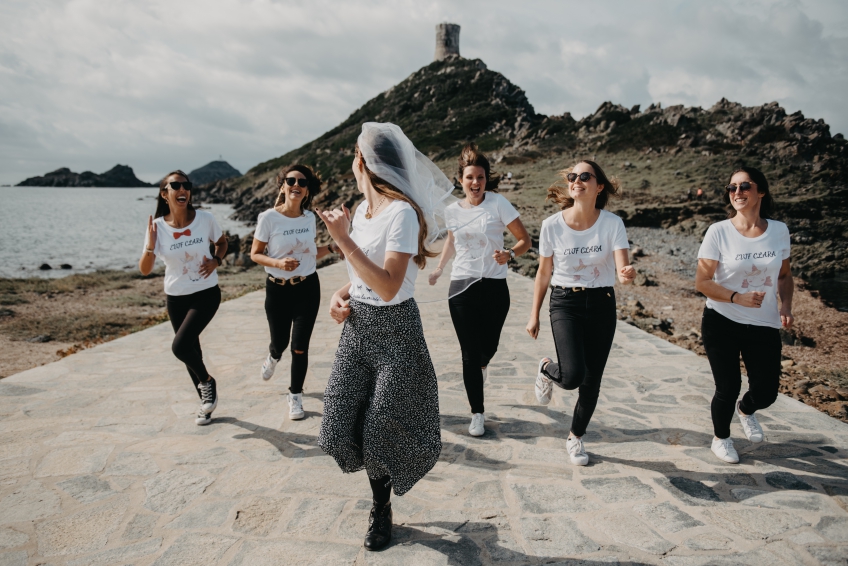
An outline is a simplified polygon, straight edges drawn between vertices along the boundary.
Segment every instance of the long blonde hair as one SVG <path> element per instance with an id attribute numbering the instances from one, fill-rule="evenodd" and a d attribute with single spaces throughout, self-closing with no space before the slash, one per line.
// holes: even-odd
<path id="1" fill-rule="evenodd" d="M 388 182 L 378 176 L 369 169 L 364 157 L 356 146 L 356 154 L 362 161 L 365 173 L 377 193 L 391 199 L 400 200 L 409 204 L 413 209 L 417 216 L 419 224 L 418 245 L 418 252 L 412 259 L 419 268 L 422 269 L 426 266 L 426 259 L 429 257 L 437 257 L 437 253 L 426 248 L 426 243 L 428 232 L 426 220 L 420 207 L 410 198 Z"/>

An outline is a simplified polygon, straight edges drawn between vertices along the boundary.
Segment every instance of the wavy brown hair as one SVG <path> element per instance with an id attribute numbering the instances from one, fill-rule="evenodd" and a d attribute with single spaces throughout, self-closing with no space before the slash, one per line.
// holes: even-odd
<path id="1" fill-rule="evenodd" d="M 596 162 L 588 160 L 581 160 L 572 167 L 559 172 L 562 179 L 567 184 L 563 185 L 558 183 L 553 185 L 548 189 L 547 194 L 546 201 L 551 200 L 558 204 L 562 210 L 566 209 L 574 205 L 574 199 L 569 196 L 567 176 L 579 163 L 585 163 L 591 166 L 595 174 L 598 185 L 603 185 L 603 190 L 599 193 L 595 204 L 595 208 L 600 209 L 604 209 L 610 196 L 617 195 L 620 188 L 620 181 L 615 177 L 607 177 L 603 170 Z"/>
<path id="2" fill-rule="evenodd" d="M 357 144 L 355 153 L 362 161 L 365 173 L 377 193 L 391 199 L 404 201 L 410 205 L 416 213 L 419 223 L 418 246 L 418 252 L 412 259 L 420 269 L 425 268 L 427 257 L 437 257 L 437 253 L 426 248 L 427 232 L 428 234 L 427 224 L 421 209 L 413 200 L 388 182 L 378 176 L 368 168 L 365 158 L 360 151 Z M 397 164 L 388 163 L 400 169 L 402 169 L 402 165 L 398 160 Z M 383 159 L 386 160 L 387 155 L 383 154 Z"/>
<path id="3" fill-rule="evenodd" d="M 734 175 L 740 172 L 745 172 L 753 182 L 758 193 L 764 193 L 761 199 L 759 216 L 762 218 L 767 219 L 771 219 L 775 206 L 773 198 L 770 193 L 769 184 L 765 176 L 760 170 L 753 167 L 742 166 L 732 172 L 726 185 L 728 186 Z M 728 214 L 728 218 L 732 218 L 736 216 L 737 212 L 733 207 L 730 200 L 730 193 L 725 189 L 724 200 Z"/>
<path id="4" fill-rule="evenodd" d="M 473 143 L 469 143 L 463 147 L 458 162 L 458 175 L 461 182 L 466 167 L 477 166 L 484 169 L 486 177 L 485 191 L 497 192 L 497 188 L 500 181 L 500 175 L 494 174 L 491 171 L 490 163 L 484 154 L 479 151 L 477 145 Z"/>
<path id="5" fill-rule="evenodd" d="M 285 194 L 282 189 L 286 178 L 290 172 L 295 171 L 302 173 L 307 181 L 307 195 L 301 200 L 300 207 L 302 212 L 310 209 L 313 198 L 321 191 L 322 182 L 320 175 L 309 166 L 304 164 L 292 164 L 282 169 L 276 176 L 276 184 L 279 192 L 274 204 L 274 208 L 285 202 Z"/>
<path id="6" fill-rule="evenodd" d="M 185 180 L 191 182 L 187 174 L 181 170 L 175 170 L 164 176 L 160 182 L 156 210 L 153 218 L 157 218 L 165 216 L 170 213 L 170 208 L 166 200 L 162 196 L 162 191 L 167 190 L 169 177 L 177 175 L 182 176 Z M 192 211 L 195 210 L 191 202 L 191 191 L 189 191 L 189 195 L 187 209 Z"/>

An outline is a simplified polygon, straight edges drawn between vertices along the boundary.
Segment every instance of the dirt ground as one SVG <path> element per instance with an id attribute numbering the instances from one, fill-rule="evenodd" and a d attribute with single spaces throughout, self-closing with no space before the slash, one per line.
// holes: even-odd
<path id="1" fill-rule="evenodd" d="M 87 347 L 128 334 L 167 320 L 161 271 L 144 278 L 135 272 L 110 271 L 71 276 L 61 279 L 0 279 L 0 378 L 57 360 Z M 700 241 L 691 235 L 657 228 L 628 228 L 634 254 L 633 263 L 640 274 L 636 285 L 616 287 L 620 319 L 704 356 L 700 335 L 700 322 L 705 300 L 694 289 L 694 273 Z M 793 307 L 796 329 L 783 335 L 783 370 L 781 391 L 848 423 L 848 314 L 827 306 L 797 278 Z M 265 286 L 261 268 L 224 267 L 218 273 L 224 301 Z"/>

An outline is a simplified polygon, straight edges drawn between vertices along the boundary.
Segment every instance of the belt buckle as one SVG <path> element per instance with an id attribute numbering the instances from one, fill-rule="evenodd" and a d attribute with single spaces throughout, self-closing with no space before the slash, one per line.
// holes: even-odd
<path id="1" fill-rule="evenodd" d="M 586 290 L 586 287 L 573 287 L 571 288 L 573 292 L 581 292 Z"/>
<path id="2" fill-rule="evenodd" d="M 298 276 L 297 278 L 293 277 L 288 280 L 291 285 L 295 285 L 303 281 L 306 278 L 303 276 Z"/>

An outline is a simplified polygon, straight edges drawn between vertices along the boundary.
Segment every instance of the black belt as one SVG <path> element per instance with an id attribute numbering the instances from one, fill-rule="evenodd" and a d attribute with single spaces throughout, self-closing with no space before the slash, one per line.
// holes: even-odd
<path id="1" fill-rule="evenodd" d="M 270 275 L 269 274 L 268 280 L 278 285 L 284 286 L 288 283 L 292 285 L 295 285 L 305 280 L 309 276 L 296 276 L 288 279 L 282 278 L 276 278 Z"/>
<path id="2" fill-rule="evenodd" d="M 583 287 L 571 287 L 556 285 L 552 285 L 551 288 L 556 289 L 570 290 L 574 292 L 593 291 L 603 291 L 607 292 L 613 288 L 609 287 L 597 287 L 593 288 Z"/>

